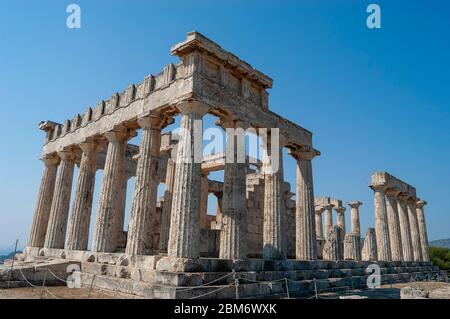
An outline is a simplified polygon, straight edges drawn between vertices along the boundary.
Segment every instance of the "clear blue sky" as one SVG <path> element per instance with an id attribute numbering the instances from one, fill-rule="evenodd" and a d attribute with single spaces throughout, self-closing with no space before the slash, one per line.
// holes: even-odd
<path id="1" fill-rule="evenodd" d="M 14 239 L 18 237 L 23 245 L 26 241 L 43 167 L 38 159 L 45 136 L 36 128 L 39 121 L 48 119 L 62 122 L 132 83 L 140 82 L 147 74 L 159 72 L 166 63 L 178 61 L 170 53 L 170 46 L 184 39 L 187 32 L 193 30 L 201 32 L 273 78 L 275 83 L 270 93 L 270 106 L 272 110 L 288 118 L 314 133 L 314 144 L 323 154 L 313 162 L 316 196 L 328 195 L 348 201 L 361 200 L 362 229 L 373 226 L 373 193 L 368 187 L 371 172 L 387 171 L 415 186 L 419 196 L 427 200 L 426 214 L 430 239 L 450 238 L 450 16 L 450 3 L 446 1 L 377 1 L 382 10 L 382 29 L 370 31 L 366 26 L 366 8 L 370 1 L 197 1 L 15 1 L 0 1 L 0 108 L 1 112 L 0 203 L 0 248 L 12 246 Z M 73 2 L 81 6 L 82 29 L 72 31 L 66 27 L 66 6 Z M 286 159 L 285 177 L 293 185 L 295 176 L 293 159 Z M 101 184 L 97 180 L 96 193 Z"/>

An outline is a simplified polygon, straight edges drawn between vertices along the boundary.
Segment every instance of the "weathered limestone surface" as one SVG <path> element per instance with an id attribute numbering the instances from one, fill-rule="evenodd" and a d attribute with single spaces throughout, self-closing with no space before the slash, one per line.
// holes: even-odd
<path id="1" fill-rule="evenodd" d="M 305 152 L 299 153 L 291 152 L 297 161 L 296 186 L 297 184 L 296 193 L 296 259 L 305 260 L 317 260 L 317 244 L 315 218 L 314 195 L 313 186 L 312 165 L 311 160 L 318 154 L 314 152 Z"/>
<path id="2" fill-rule="evenodd" d="M 350 233 L 346 233 L 344 239 L 344 259 L 347 260 L 360 260 L 362 259 L 361 252 L 361 247 L 360 238 L 361 237 L 356 234 Z"/>
<path id="3" fill-rule="evenodd" d="M 263 258 L 268 259 L 285 259 L 287 255 L 286 248 L 286 237 L 284 236 L 286 227 L 286 209 L 283 197 L 283 177 L 282 154 L 281 149 L 272 148 L 270 141 L 270 136 L 263 142 L 266 147 L 263 160 L 264 186 L 264 218 L 263 241 Z M 278 169 L 273 163 L 278 159 Z"/>
<path id="4" fill-rule="evenodd" d="M 226 143 L 227 159 L 225 164 L 224 175 L 222 214 L 222 227 L 221 232 L 219 257 L 223 259 L 245 259 L 247 256 L 247 222 L 246 183 L 246 174 L 247 164 L 238 157 L 238 152 L 245 152 L 245 140 L 241 141 L 235 133 L 234 129 L 240 128 L 238 124 L 229 122 L 222 125 L 226 128 L 226 135 L 227 139 Z"/>
<path id="5" fill-rule="evenodd" d="M 343 246 L 342 244 L 343 240 L 343 232 L 341 228 L 337 225 L 333 225 L 328 231 L 327 240 L 324 247 L 323 258 L 326 260 L 338 261 L 343 259 L 344 255 Z"/>
<path id="6" fill-rule="evenodd" d="M 362 204 L 362 203 L 358 201 L 354 201 L 348 203 L 351 209 L 351 229 L 352 233 L 357 235 L 360 236 L 361 236 L 360 227 L 360 223 L 359 208 Z"/>
<path id="7" fill-rule="evenodd" d="M 411 235 L 412 243 L 412 248 L 414 261 L 422 261 L 422 247 L 420 239 L 419 229 L 416 210 L 416 200 L 413 198 L 409 198 L 407 201 L 408 219 L 409 217 Z"/>
<path id="8" fill-rule="evenodd" d="M 46 237 L 44 245 L 45 248 L 57 248 L 61 249 L 64 248 L 65 242 L 66 230 L 69 211 L 71 193 L 74 167 L 75 161 L 75 154 L 70 151 L 63 151 L 58 153 L 61 160 L 55 186 L 54 194 L 51 208 Z"/>
<path id="9" fill-rule="evenodd" d="M 407 195 L 398 194 L 398 210 L 399 216 L 400 230 L 402 242 L 403 260 L 406 261 L 412 261 L 414 260 L 412 247 L 412 243 L 410 227 L 408 212 L 407 203 L 406 204 Z"/>
<path id="10" fill-rule="evenodd" d="M 427 205 L 427 201 L 421 200 L 416 203 L 416 205 L 417 211 L 416 209 L 418 224 L 419 231 L 421 246 L 422 260 L 427 262 L 430 260 L 428 250 L 428 240 L 427 231 L 424 212 L 424 206 Z"/>
<path id="11" fill-rule="evenodd" d="M 391 254 L 389 233 L 385 195 L 384 188 L 376 187 L 371 187 L 374 191 L 375 223 L 375 228 L 377 245 L 378 259 L 382 261 L 391 261 Z"/>
<path id="12" fill-rule="evenodd" d="M 66 248 L 70 250 L 87 250 L 93 198 L 96 169 L 97 167 L 97 155 L 102 146 L 98 141 L 88 141 L 79 145 L 82 151 L 81 161 L 78 173 L 78 180 L 72 211 L 71 219 L 69 224 L 69 228 Z"/>
<path id="13" fill-rule="evenodd" d="M 178 107 L 182 113 L 180 135 L 178 144 L 177 161 L 175 169 L 175 181 L 172 201 L 170 231 L 168 247 L 168 257 L 175 257 L 194 258 L 198 257 L 199 233 L 199 222 L 201 163 L 195 154 L 194 143 L 194 137 L 195 121 L 201 121 L 203 115 L 209 110 L 205 105 L 194 102 L 185 102 L 178 105 Z"/>
<path id="14" fill-rule="evenodd" d="M 346 211 L 345 207 L 338 207 L 334 209 L 337 211 L 337 224 L 342 230 L 344 234 L 346 233 L 345 220 L 345 211 Z"/>
<path id="15" fill-rule="evenodd" d="M 131 215 L 128 231 L 128 237 L 126 251 L 127 255 L 144 255 L 157 248 L 153 246 L 153 236 L 152 227 L 155 223 L 158 180 L 158 159 L 161 141 L 161 127 L 163 123 L 163 118 L 158 114 L 153 114 L 146 117 L 140 118 L 138 122 L 142 129 L 142 136 L 136 176 L 135 187 L 132 206 Z"/>
<path id="16" fill-rule="evenodd" d="M 45 166 L 43 177 L 42 177 L 35 209 L 32 226 L 30 232 L 28 244 L 29 247 L 43 247 L 45 240 L 53 197 L 54 189 L 57 173 L 57 171 L 60 160 L 59 156 L 49 155 L 41 158 Z"/>
<path id="17" fill-rule="evenodd" d="M 367 231 L 364 241 L 364 243 L 362 251 L 362 260 L 367 261 L 374 261 L 378 260 L 377 246 L 376 233 L 374 228 L 369 228 Z"/>
<path id="18" fill-rule="evenodd" d="M 334 206 L 333 204 L 329 204 L 329 205 L 324 206 L 325 212 L 325 232 L 328 236 L 328 231 L 333 225 L 332 214 L 332 210 Z"/>
<path id="19" fill-rule="evenodd" d="M 403 261 L 403 253 L 400 226 L 397 197 L 398 193 L 397 191 L 387 190 L 386 193 L 386 202 L 388 222 L 390 243 L 392 258 L 393 261 Z"/>
<path id="20" fill-rule="evenodd" d="M 124 127 L 120 127 L 116 129 L 104 134 L 108 140 L 108 148 L 104 171 L 99 203 L 96 226 L 93 239 L 93 245 L 92 250 L 96 252 L 114 252 L 117 246 L 118 220 L 121 213 L 121 199 L 120 194 L 123 187 L 123 173 L 126 141 L 135 133 Z"/>
<path id="21" fill-rule="evenodd" d="M 315 215 L 316 231 L 316 235 L 318 239 L 324 239 L 323 232 L 322 215 L 325 210 L 322 206 L 317 206 L 319 207 L 315 207 Z"/>
<path id="22" fill-rule="evenodd" d="M 160 244 L 159 249 L 162 251 L 167 251 L 169 237 L 170 227 L 171 208 L 172 204 L 173 193 L 173 189 L 175 177 L 175 160 L 169 158 L 167 164 L 167 171 L 165 181 L 166 179 L 166 188 L 164 194 L 164 199 L 162 209 L 160 231 Z"/>

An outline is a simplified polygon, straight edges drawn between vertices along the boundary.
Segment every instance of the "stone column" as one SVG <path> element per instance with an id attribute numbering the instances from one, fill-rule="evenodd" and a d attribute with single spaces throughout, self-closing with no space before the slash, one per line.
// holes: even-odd
<path id="1" fill-rule="evenodd" d="M 343 259 L 343 247 L 341 243 L 343 242 L 343 235 L 342 230 L 338 225 L 333 225 L 328 229 L 327 234 L 327 240 L 325 244 L 323 257 L 326 260 L 338 261 Z"/>
<path id="2" fill-rule="evenodd" d="M 397 198 L 398 206 L 399 220 L 401 237 L 402 241 L 402 251 L 403 261 L 413 261 L 414 259 L 413 255 L 411 235 L 409 219 L 407 205 L 406 200 L 407 196 L 403 194 L 398 194 Z"/>
<path id="3" fill-rule="evenodd" d="M 233 129 L 243 128 L 236 122 L 227 121 L 222 125 L 226 130 L 226 152 L 224 172 L 224 178 L 222 212 L 222 226 L 220 234 L 220 241 L 219 258 L 226 259 L 245 259 L 247 256 L 247 213 L 246 188 L 246 183 L 247 165 L 244 158 L 237 157 L 239 152 L 245 154 L 245 136 L 242 129 L 242 136 L 238 136 L 240 132 Z"/>
<path id="4" fill-rule="evenodd" d="M 337 214 L 337 226 L 341 227 L 343 233 L 345 236 L 346 231 L 345 222 L 345 211 L 346 211 L 345 207 L 336 207 L 335 210 Z"/>
<path id="5" fill-rule="evenodd" d="M 263 236 L 263 259 L 286 259 L 287 254 L 286 239 L 286 211 L 285 202 L 283 197 L 284 191 L 282 145 L 272 146 L 270 141 L 271 139 L 270 134 L 267 134 L 267 139 L 263 138 L 263 142 L 265 149 L 263 160 L 264 186 L 264 213 Z M 273 166 L 278 155 L 278 170 Z"/>
<path id="6" fill-rule="evenodd" d="M 132 176 L 126 174 L 124 165 L 124 171 L 122 175 L 121 186 L 118 195 L 118 208 L 116 216 L 114 218 L 114 222 L 116 234 L 116 238 L 117 248 L 125 248 L 127 238 L 125 234 L 124 227 L 125 217 L 126 203 L 127 195 L 128 181 Z"/>
<path id="7" fill-rule="evenodd" d="M 361 255 L 360 238 L 361 237 L 356 234 L 352 233 L 346 233 L 344 239 L 344 259 L 347 260 L 357 260 L 355 261 L 361 260 Z"/>
<path id="8" fill-rule="evenodd" d="M 52 202 L 58 166 L 61 158 L 53 154 L 51 155 L 47 155 L 41 158 L 45 166 L 44 173 L 41 180 L 38 197 L 36 202 L 35 211 L 29 237 L 28 246 L 31 247 L 43 247 L 45 240 Z"/>
<path id="9" fill-rule="evenodd" d="M 168 257 L 197 258 L 199 253 L 199 218 L 201 175 L 202 149 L 202 116 L 207 113 L 209 109 L 206 105 L 196 101 L 186 101 L 178 104 L 177 107 L 182 114 L 180 126 L 181 126 L 177 153 L 177 158 L 175 170 L 175 181 L 172 201 L 170 231 L 168 249 Z"/>
<path id="10" fill-rule="evenodd" d="M 102 145 L 92 140 L 79 144 L 82 151 L 81 163 L 78 172 L 78 178 L 76 190 L 69 227 L 67 245 L 67 250 L 87 250 L 92 207 L 96 169 L 97 169 L 97 155 Z"/>
<path id="11" fill-rule="evenodd" d="M 105 136 L 108 140 L 108 146 L 104 169 L 102 185 L 97 213 L 97 217 L 96 226 L 93 238 L 93 246 L 92 250 L 96 252 L 114 252 L 117 246 L 118 220 L 121 208 L 121 192 L 123 188 L 123 181 L 125 165 L 125 151 L 127 140 L 135 133 L 124 127 L 119 127 L 106 133 Z"/>
<path id="12" fill-rule="evenodd" d="M 421 244 L 422 260 L 425 261 L 430 261 L 428 250 L 428 240 L 427 231 L 424 212 L 424 206 L 427 205 L 427 202 L 423 200 L 419 200 L 416 204 L 416 208 L 418 224 L 420 239 Z"/>
<path id="13" fill-rule="evenodd" d="M 361 237 L 360 227 L 360 223 L 359 208 L 362 204 L 362 203 L 358 201 L 354 201 L 348 203 L 351 209 L 351 229 L 352 233 L 357 235 L 357 236 Z"/>
<path id="14" fill-rule="evenodd" d="M 169 236 L 170 227 L 171 205 L 172 207 L 173 190 L 175 174 L 175 162 L 170 156 L 167 161 L 167 168 L 165 181 L 166 187 L 164 194 L 164 198 L 162 210 L 160 230 L 160 244 L 159 249 L 162 251 L 167 251 Z"/>
<path id="15" fill-rule="evenodd" d="M 362 260 L 367 261 L 378 261 L 377 246 L 376 233 L 374 228 L 369 228 L 367 232 L 365 237 L 364 242 L 362 253 Z"/>
<path id="16" fill-rule="evenodd" d="M 330 205 L 324 206 L 325 212 L 325 218 L 324 216 L 325 222 L 325 233 L 328 234 L 328 231 L 333 225 L 332 210 L 334 206 L 334 204 L 328 204 Z"/>
<path id="17" fill-rule="evenodd" d="M 315 218 L 314 196 L 313 185 L 312 159 L 320 153 L 312 150 L 307 152 L 295 151 L 291 153 L 297 161 L 296 182 L 296 259 L 305 260 L 317 260 L 317 244 Z"/>
<path id="18" fill-rule="evenodd" d="M 320 206 L 316 206 L 318 207 L 315 207 L 315 215 L 316 233 L 317 239 L 324 239 L 323 232 L 322 218 L 322 214 L 325 210 L 324 207 Z"/>
<path id="19" fill-rule="evenodd" d="M 407 201 L 408 216 L 410 225 L 411 236 L 412 244 L 412 248 L 414 261 L 422 261 L 422 254 L 420 237 L 417 218 L 416 208 L 416 204 L 417 200 L 411 196 Z"/>
<path id="20" fill-rule="evenodd" d="M 126 255 L 144 255 L 149 254 L 152 250 L 157 248 L 153 246 L 153 238 L 154 234 L 151 231 L 155 221 L 156 213 L 158 178 L 157 172 L 159 160 L 159 153 L 161 141 L 161 128 L 164 121 L 159 114 L 153 114 L 142 118 L 137 121 L 142 130 L 142 135 L 138 161 L 137 166 L 134 192 L 127 240 L 126 251 Z"/>
<path id="21" fill-rule="evenodd" d="M 388 223 L 384 189 L 380 187 L 371 187 L 374 191 L 374 197 L 375 219 L 375 229 L 377 244 L 378 259 L 381 261 L 392 261 L 391 256 L 390 243 Z"/>
<path id="22" fill-rule="evenodd" d="M 72 186 L 75 158 L 75 154 L 71 151 L 67 150 L 67 151 L 58 152 L 58 156 L 61 158 L 61 162 L 58 173 L 55 186 L 53 199 L 51 207 L 49 221 L 44 246 L 46 248 L 64 249 L 67 224 Z"/>
<path id="23" fill-rule="evenodd" d="M 403 253 L 400 226 L 398 208 L 398 204 L 397 199 L 398 191 L 390 190 L 386 190 L 386 203 L 388 220 L 389 234 L 392 259 L 392 261 L 403 261 Z"/>
<path id="24" fill-rule="evenodd" d="M 208 221 L 207 223 L 208 217 L 207 218 L 208 199 L 209 194 L 208 189 L 208 177 L 209 173 L 205 172 L 204 174 L 202 171 L 201 176 L 200 197 L 200 206 L 199 211 L 200 227 L 203 228 L 209 228 Z"/>

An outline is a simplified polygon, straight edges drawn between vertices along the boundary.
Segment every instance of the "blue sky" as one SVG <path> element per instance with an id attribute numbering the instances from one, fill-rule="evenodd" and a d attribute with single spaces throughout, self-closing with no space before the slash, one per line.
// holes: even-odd
<path id="1" fill-rule="evenodd" d="M 367 187 L 372 171 L 387 171 L 417 187 L 418 196 L 427 200 L 426 213 L 430 239 L 450 238 L 450 125 L 450 3 L 446 1 L 376 1 L 381 7 L 382 28 L 375 30 L 366 28 L 366 8 L 370 1 L 212 1 L 2 1 L 0 7 L 0 105 L 1 114 L 0 201 L 0 248 L 9 248 L 17 237 L 24 245 L 30 226 L 43 167 L 38 158 L 45 135 L 36 128 L 39 122 L 46 119 L 62 122 L 130 84 L 139 82 L 148 74 L 157 73 L 168 63 L 178 61 L 170 55 L 170 46 L 183 40 L 188 31 L 198 30 L 274 79 L 274 85 L 270 92 L 270 108 L 314 133 L 314 145 L 323 155 L 313 161 L 315 196 L 328 195 L 348 201 L 359 200 L 364 203 L 361 209 L 362 228 L 373 227 L 373 192 Z M 82 29 L 67 29 L 66 24 L 66 6 L 74 2 L 81 6 Z M 285 177 L 293 186 L 295 179 L 294 161 L 286 157 Z M 101 182 L 98 178 L 96 188 L 97 196 Z M 131 180 L 128 194 L 133 193 Z"/>

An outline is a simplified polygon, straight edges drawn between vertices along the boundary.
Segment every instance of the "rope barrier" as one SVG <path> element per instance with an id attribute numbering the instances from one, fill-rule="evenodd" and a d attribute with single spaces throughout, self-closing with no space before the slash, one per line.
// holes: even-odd
<path id="1" fill-rule="evenodd" d="M 177 292 L 182 292 L 191 290 L 196 289 L 198 289 L 209 285 L 213 283 L 221 280 L 228 277 L 229 276 L 233 274 L 233 272 L 231 272 L 221 277 L 204 284 L 197 286 L 192 287 L 184 289 L 177 290 Z M 162 284 L 161 286 L 163 286 Z"/>
<path id="2" fill-rule="evenodd" d="M 210 292 L 205 293 L 200 295 L 189 298 L 190 299 L 197 299 L 202 297 L 216 292 L 232 286 L 235 285 L 235 282 L 232 283 L 227 285 L 219 288 Z"/>
<path id="3" fill-rule="evenodd" d="M 51 275 L 60 281 L 66 283 L 67 285 L 68 281 L 61 278 L 54 273 L 49 269 L 47 267 L 46 271 L 47 269 L 49 273 L 50 272 Z"/>
<path id="4" fill-rule="evenodd" d="M 27 280 L 26 276 L 25 276 L 20 268 L 15 268 L 18 269 L 21 275 L 27 284 L 34 288 L 40 288 L 40 287 L 33 284 Z"/>

